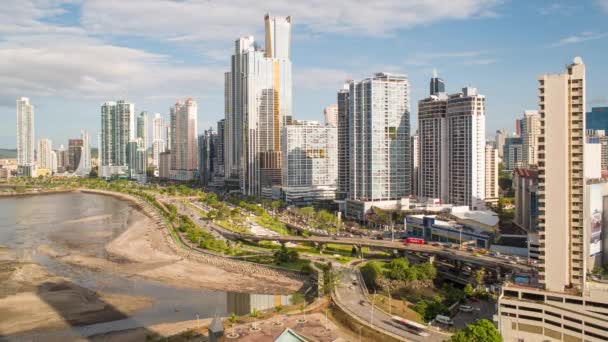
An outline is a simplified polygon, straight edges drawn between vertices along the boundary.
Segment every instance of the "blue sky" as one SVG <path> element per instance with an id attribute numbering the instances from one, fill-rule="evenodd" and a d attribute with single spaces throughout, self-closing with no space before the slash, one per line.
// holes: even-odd
<path id="1" fill-rule="evenodd" d="M 537 108 L 537 78 L 541 73 L 561 73 L 574 56 L 582 56 L 587 68 L 587 106 L 608 105 L 608 0 L 555 1 L 475 0 L 390 0 L 376 1 L 270 0 L 266 1 L 162 0 L 2 0 L 0 13 L 0 147 L 15 147 L 15 99 L 26 95 L 36 107 L 36 139 L 49 137 L 56 148 L 87 127 L 96 138 L 100 123 L 100 106 L 104 101 L 125 98 L 135 103 L 136 111 L 159 112 L 166 116 L 171 105 L 181 98 L 193 97 L 199 104 L 199 131 L 215 124 L 223 115 L 223 72 L 228 70 L 234 39 L 251 33 L 262 44 L 264 13 L 293 16 L 292 58 L 294 78 L 294 114 L 296 118 L 322 120 L 322 108 L 336 101 L 336 91 L 346 78 L 359 79 L 380 71 L 406 73 L 411 81 L 411 122 L 416 127 L 416 102 L 427 95 L 429 78 L 435 67 L 451 93 L 465 86 L 475 86 L 486 96 L 487 130 L 489 134 L 500 128 L 514 129 L 514 121 L 524 110 Z"/>

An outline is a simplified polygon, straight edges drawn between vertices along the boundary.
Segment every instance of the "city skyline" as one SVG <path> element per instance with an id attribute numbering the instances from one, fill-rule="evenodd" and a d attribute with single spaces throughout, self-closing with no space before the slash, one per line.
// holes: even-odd
<path id="1" fill-rule="evenodd" d="M 223 70 L 228 68 L 230 46 L 235 37 L 251 34 L 261 38 L 262 27 L 258 20 L 266 13 L 294 16 L 291 58 L 294 66 L 294 118 L 322 121 L 323 109 L 335 102 L 335 92 L 346 78 L 359 79 L 376 72 L 387 71 L 407 74 L 412 86 L 412 134 L 416 127 L 417 101 L 425 97 L 432 71 L 436 67 L 450 94 L 465 86 L 476 87 L 488 97 L 486 136 L 503 127 L 513 133 L 513 120 L 525 110 L 536 108 L 536 95 L 531 81 L 544 72 L 558 72 L 559 68 L 546 69 L 545 65 L 563 65 L 575 55 L 582 56 L 589 67 L 587 107 L 606 105 L 607 99 L 600 86 L 607 67 L 600 62 L 605 51 L 602 42 L 608 36 L 601 30 L 608 10 L 605 1 L 565 4 L 542 2 L 531 4 L 499 3 L 494 1 L 474 2 L 465 0 L 443 5 L 424 4 L 414 9 L 412 4 L 389 5 L 391 19 L 383 18 L 381 13 L 364 21 L 349 11 L 338 21 L 330 15 L 348 8 L 347 4 L 333 4 L 325 10 L 306 13 L 301 6 L 289 6 L 280 2 L 263 9 L 249 9 L 238 18 L 239 25 L 216 13 L 205 13 L 203 5 L 189 2 L 169 6 L 163 2 L 134 6 L 92 1 L 64 4 L 60 1 L 44 5 L 29 2 L 7 3 L 6 27 L 0 34 L 0 55 L 17 56 L 28 64 L 28 68 L 5 67 L 8 78 L 21 81 L 0 88 L 0 114 L 9 119 L 0 129 L 0 147 L 16 148 L 14 100 L 22 96 L 29 97 L 36 106 L 39 125 L 36 138 L 47 138 L 62 143 L 85 126 L 95 138 L 99 132 L 97 121 L 99 105 L 108 100 L 123 98 L 135 104 L 136 111 L 160 112 L 166 119 L 168 108 L 176 98 L 191 96 L 200 103 L 199 128 L 215 127 L 223 112 Z M 213 37 L 188 21 L 183 28 L 164 28 L 164 21 L 156 27 L 148 26 L 157 6 L 167 6 L 166 11 L 186 11 L 196 18 L 216 15 L 210 23 L 218 35 Z M 489 27 L 491 39 L 480 37 L 458 45 L 447 40 L 442 33 L 447 31 L 465 37 Z M 137 7 L 143 7 L 136 23 L 114 25 L 113 21 L 128 15 Z M 362 46 L 368 51 L 384 51 L 381 55 L 352 50 Z M 101 19 L 91 14 L 109 12 L 115 14 Z M 58 58 L 65 55 L 78 57 L 81 62 Z M 233 5 L 214 4 L 218 11 Z M 51 125 L 57 119 L 62 120 L 66 125 Z M 561 23 L 567 17 L 569 26 L 563 28 Z M 18 29 L 25 23 L 30 30 Z M 17 74 L 12 70 L 27 70 Z M 345 60 L 343 55 L 354 56 Z"/>

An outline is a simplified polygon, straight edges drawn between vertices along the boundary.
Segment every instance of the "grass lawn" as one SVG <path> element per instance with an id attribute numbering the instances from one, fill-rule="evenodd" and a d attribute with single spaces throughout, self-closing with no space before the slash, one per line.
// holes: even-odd
<path id="1" fill-rule="evenodd" d="M 310 260 L 302 259 L 292 262 L 288 262 L 277 264 L 274 262 L 274 258 L 271 256 L 257 256 L 255 257 L 247 258 L 248 261 L 256 262 L 257 263 L 280 267 L 288 269 L 297 271 L 301 271 L 304 266 L 310 264 Z"/>
<path id="2" fill-rule="evenodd" d="M 377 294 L 374 303 L 385 312 L 410 320 L 421 323 L 424 323 L 422 317 L 409 306 L 413 306 L 405 301 L 393 298 L 390 301 L 390 310 L 389 307 L 389 299 L 387 295 L 383 294 Z M 374 296 L 371 294 L 370 299 Z"/>

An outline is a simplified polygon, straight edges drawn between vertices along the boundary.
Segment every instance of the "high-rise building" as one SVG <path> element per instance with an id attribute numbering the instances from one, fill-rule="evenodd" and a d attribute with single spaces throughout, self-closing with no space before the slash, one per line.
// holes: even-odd
<path id="1" fill-rule="evenodd" d="M 522 160 L 524 167 L 529 167 L 537 164 L 538 146 L 538 138 L 540 134 L 540 117 L 537 110 L 526 110 L 522 119 L 522 130 L 521 134 L 522 142 L 522 150 L 523 156 Z"/>
<path id="2" fill-rule="evenodd" d="M 82 157 L 83 139 L 68 139 L 68 162 L 67 171 L 74 172 L 77 168 L 80 163 L 81 155 Z"/>
<path id="3" fill-rule="evenodd" d="M 587 136 L 589 140 L 601 145 L 601 170 L 605 179 L 608 172 L 608 136 L 606 136 L 606 131 L 602 130 L 587 130 Z"/>
<path id="4" fill-rule="evenodd" d="M 225 143 L 225 119 L 222 119 L 217 122 L 217 137 L 215 147 L 216 153 L 215 151 L 216 157 L 216 168 L 215 172 L 219 177 L 223 177 L 225 172 L 225 153 L 224 155 L 225 149 L 224 145 Z"/>
<path id="5" fill-rule="evenodd" d="M 38 143 L 37 154 L 37 167 L 41 169 L 46 169 L 52 171 L 52 141 L 49 139 L 40 139 Z"/>
<path id="6" fill-rule="evenodd" d="M 438 78 L 436 70 L 433 70 L 433 76 L 430 81 L 430 95 L 437 95 L 440 93 L 445 93 L 445 85 L 444 81 L 440 78 Z"/>
<path id="7" fill-rule="evenodd" d="M 590 173 L 588 162 L 594 157 L 588 159 L 584 134 L 585 120 L 585 66 L 578 56 L 563 74 L 546 74 L 539 77 L 539 111 L 541 118 L 541 132 L 539 140 L 538 169 L 538 204 L 539 256 L 538 281 L 540 286 L 532 287 L 507 283 L 503 286 L 499 298 L 497 319 L 499 328 L 505 341 L 605 341 L 608 324 L 608 285 L 595 281 L 588 275 L 602 256 L 602 218 L 608 194 L 608 183 L 595 179 L 585 179 L 585 175 Z M 599 153 L 597 145 L 594 150 Z"/>
<path id="8" fill-rule="evenodd" d="M 171 152 L 169 151 L 164 151 L 166 152 L 161 152 L 159 156 L 159 177 L 163 179 L 169 179 L 170 177 Z"/>
<path id="9" fill-rule="evenodd" d="M 238 39 L 235 43 L 235 51 L 231 61 L 231 72 L 225 75 L 225 106 L 227 138 L 226 155 L 226 178 L 234 178 L 238 177 L 241 191 L 249 195 L 270 197 L 273 186 L 280 185 L 281 179 L 280 133 L 281 129 L 292 115 L 292 72 L 290 57 L 291 17 L 271 17 L 267 15 L 265 19 L 266 39 L 266 51 L 255 46 L 253 37 L 249 36 Z"/>
<path id="10" fill-rule="evenodd" d="M 57 172 L 57 166 L 58 164 L 57 155 L 56 151 L 52 150 L 51 151 L 51 172 L 54 174 L 58 173 Z"/>
<path id="11" fill-rule="evenodd" d="M 34 152 L 35 148 L 34 121 L 34 106 L 30 104 L 28 97 L 22 97 L 16 100 L 17 124 L 17 156 L 18 176 L 35 176 L 35 156 Z"/>
<path id="12" fill-rule="evenodd" d="M 524 166 L 523 157 L 523 141 L 521 137 L 517 136 L 509 137 L 505 138 L 505 143 L 503 147 L 503 159 L 502 161 L 504 169 L 511 171 L 516 168 L 520 168 Z"/>
<path id="13" fill-rule="evenodd" d="M 145 183 L 147 180 L 147 158 L 145 144 L 143 138 L 137 137 L 129 142 L 127 145 L 128 162 L 129 170 L 129 178 L 141 183 Z"/>
<path id="14" fill-rule="evenodd" d="M 338 127 L 338 105 L 336 104 L 332 104 L 332 105 L 325 107 L 323 112 L 324 116 L 325 125 L 330 125 L 334 127 Z"/>
<path id="15" fill-rule="evenodd" d="M 165 122 L 164 132 L 165 150 L 166 151 L 170 151 L 172 146 L 172 139 L 170 117 L 168 121 L 169 122 Z"/>
<path id="16" fill-rule="evenodd" d="M 128 142 L 135 138 L 135 122 L 134 105 L 124 100 L 120 100 L 116 102 L 107 102 L 102 105 L 101 110 L 101 135 L 99 157 L 99 176 L 103 178 L 108 178 L 117 175 L 127 175 L 128 170 L 127 147 Z"/>
<path id="17" fill-rule="evenodd" d="M 143 147 L 147 149 L 148 143 L 148 114 L 146 111 L 142 111 L 137 117 L 136 137 L 142 139 L 143 143 Z"/>
<path id="18" fill-rule="evenodd" d="M 349 86 L 350 116 L 349 125 L 350 155 L 349 200 L 346 205 L 346 216 L 362 219 L 371 208 L 371 204 L 381 206 L 383 201 L 388 205 L 398 205 L 401 199 L 410 195 L 410 181 L 411 177 L 410 162 L 409 82 L 407 76 L 384 73 L 377 73 L 373 77 L 357 82 L 351 82 Z"/>
<path id="19" fill-rule="evenodd" d="M 216 134 L 211 127 L 210 129 L 204 131 L 204 133 L 198 136 L 199 156 L 199 175 L 201 184 L 205 186 L 212 182 L 215 169 L 215 161 L 216 156 L 215 154 L 216 150 L 214 142 L 215 142 Z"/>
<path id="20" fill-rule="evenodd" d="M 515 122 L 515 133 L 517 137 L 522 137 L 523 127 L 523 119 L 516 119 Z"/>
<path id="21" fill-rule="evenodd" d="M 497 130 L 495 136 L 495 146 L 498 150 L 498 156 L 501 161 L 502 161 L 504 154 L 504 150 L 505 140 L 507 137 L 507 133 L 505 129 L 500 129 L 502 130 Z"/>
<path id="22" fill-rule="evenodd" d="M 538 194 L 538 170 L 529 168 L 516 168 L 513 173 L 513 186 L 515 194 L 515 216 L 513 221 L 515 224 L 529 232 L 537 232 L 538 228 L 539 203 Z"/>
<path id="23" fill-rule="evenodd" d="M 66 172 L 68 167 L 69 161 L 68 151 L 65 149 L 64 145 L 60 145 L 59 149 L 57 151 L 57 171 L 58 173 L 62 173 Z"/>
<path id="24" fill-rule="evenodd" d="M 337 159 L 338 155 L 337 146 L 338 139 L 336 126 L 322 125 L 315 121 L 305 121 L 295 120 L 293 124 L 284 126 L 281 136 L 282 140 L 283 173 L 282 188 L 285 200 L 288 204 L 299 205 L 308 205 L 314 202 L 334 201 L 337 187 L 337 174 L 338 170 Z"/>
<path id="25" fill-rule="evenodd" d="M 495 148 L 493 143 L 486 143 L 485 150 L 485 195 L 484 195 L 486 202 L 492 199 L 498 199 L 498 190 L 499 186 L 498 181 L 498 168 L 499 164 L 498 159 L 498 150 Z"/>
<path id="26" fill-rule="evenodd" d="M 153 166 L 157 168 L 159 167 L 160 157 L 160 153 L 165 152 L 165 140 L 164 123 L 163 119 L 159 113 L 155 113 L 152 122 L 152 152 Z"/>
<path id="27" fill-rule="evenodd" d="M 338 122 L 338 187 L 336 195 L 336 200 L 345 200 L 348 196 L 350 171 L 350 157 L 349 128 L 350 124 L 349 105 L 349 85 L 346 84 L 337 92 Z"/>
<path id="28" fill-rule="evenodd" d="M 438 199 L 442 202 L 461 206 L 465 205 L 474 209 L 483 208 L 486 189 L 485 180 L 485 97 L 477 93 L 477 88 L 463 88 L 461 93 L 449 95 L 441 93 L 420 101 L 418 106 L 420 157 L 420 182 L 419 187 L 420 197 Z"/>
<path id="29" fill-rule="evenodd" d="M 419 136 L 417 131 L 415 134 L 411 136 L 410 140 L 411 152 L 410 164 L 411 174 L 411 181 L 410 179 L 411 187 L 411 194 L 417 196 L 419 195 L 419 188 L 418 183 L 419 185 L 420 170 L 419 166 L 420 158 L 420 151 Z"/>
<path id="30" fill-rule="evenodd" d="M 193 180 L 198 167 L 198 153 L 197 128 L 197 104 L 193 99 L 189 98 L 184 101 L 178 101 L 174 106 L 170 108 L 171 122 L 171 141 L 172 145 L 171 150 L 171 178 L 177 180 L 185 180 L 183 181 Z"/>
<path id="31" fill-rule="evenodd" d="M 87 130 L 81 130 L 81 140 L 80 138 L 81 143 L 80 154 L 74 172 L 77 176 L 84 177 L 88 177 L 90 173 L 92 168 L 91 157 L 90 138 Z"/>
<path id="32" fill-rule="evenodd" d="M 591 111 L 586 113 L 586 130 L 603 130 L 608 133 L 608 107 L 593 107 Z"/>

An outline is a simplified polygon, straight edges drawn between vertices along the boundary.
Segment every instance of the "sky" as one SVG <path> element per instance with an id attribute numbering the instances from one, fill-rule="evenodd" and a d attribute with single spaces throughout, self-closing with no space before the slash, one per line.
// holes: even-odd
<path id="1" fill-rule="evenodd" d="M 87 128 L 95 138 L 100 127 L 100 106 L 107 101 L 126 99 L 135 104 L 136 111 L 158 112 L 167 117 L 170 106 L 180 99 L 192 96 L 198 103 L 198 132 L 215 125 L 224 116 L 223 73 L 229 70 L 234 41 L 241 36 L 252 35 L 263 44 L 264 14 L 292 17 L 292 48 L 294 117 L 298 119 L 322 120 L 323 108 L 336 102 L 336 92 L 347 79 L 362 79 L 381 71 L 407 74 L 410 80 L 411 124 L 416 127 L 417 102 L 428 95 L 428 84 L 434 68 L 445 82 L 448 93 L 458 92 L 464 86 L 476 87 L 486 98 L 486 127 L 489 137 L 497 129 L 515 130 L 515 120 L 525 109 L 537 109 L 537 77 L 544 73 L 561 73 L 575 56 L 581 56 L 587 67 L 587 107 L 608 105 L 608 0 L 551 1 L 495 0 L 301 0 L 297 1 L 277 0 L 253 1 L 241 0 L 1 0 L 0 8 L 0 148 L 14 148 L 16 144 L 16 99 L 26 95 L 35 106 L 35 137 L 52 139 L 54 148 L 78 136 L 81 129 Z"/>

